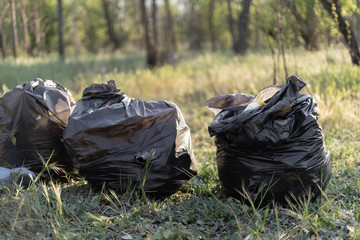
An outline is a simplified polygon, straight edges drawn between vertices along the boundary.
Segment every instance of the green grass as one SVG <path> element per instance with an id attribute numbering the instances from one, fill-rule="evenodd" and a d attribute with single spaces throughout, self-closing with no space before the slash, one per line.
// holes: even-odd
<path id="1" fill-rule="evenodd" d="M 149 100 L 166 99 L 177 103 L 191 129 L 194 149 L 200 173 L 173 196 L 162 201 L 146 199 L 139 193 L 120 195 L 108 190 L 94 190 L 83 180 L 64 183 L 38 181 L 26 191 L 18 187 L 15 192 L 5 192 L 0 195 L 0 239 L 209 239 L 343 239 L 360 239 L 360 68 L 351 65 L 346 50 L 335 49 L 328 52 L 289 51 L 287 55 L 288 74 L 297 74 L 309 84 L 303 91 L 312 94 L 317 101 L 320 111 L 319 120 L 323 127 L 326 143 L 331 152 L 333 160 L 333 175 L 321 198 L 313 203 L 306 201 L 286 207 L 272 205 L 265 208 L 244 205 L 236 199 L 228 198 L 222 193 L 216 169 L 215 146 L 207 131 L 207 125 L 213 121 L 213 115 L 204 105 L 205 100 L 217 95 L 240 92 L 255 94 L 261 89 L 273 83 L 271 55 L 264 53 L 250 53 L 245 57 L 234 56 L 230 53 L 219 53 L 180 54 L 180 63 L 177 67 L 164 66 L 150 70 L 145 68 L 144 55 L 131 53 L 111 55 L 84 56 L 70 58 L 63 62 L 51 57 L 43 59 L 19 59 L 15 61 L 6 61 L 0 64 L 0 81 L 5 91 L 36 77 L 41 77 L 59 81 L 72 92 L 76 99 L 80 98 L 84 88 L 94 82 L 101 83 L 114 78 L 119 87 L 130 96 Z M 283 71 L 277 83 L 285 83 Z"/>

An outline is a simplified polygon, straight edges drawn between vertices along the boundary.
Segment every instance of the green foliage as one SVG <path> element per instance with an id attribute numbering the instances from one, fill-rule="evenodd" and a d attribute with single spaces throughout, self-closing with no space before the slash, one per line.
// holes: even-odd
<path id="1" fill-rule="evenodd" d="M 270 48 L 268 37 L 273 47 L 277 49 L 277 38 L 279 25 L 277 11 L 281 10 L 283 15 L 285 44 L 288 47 L 297 47 L 305 45 L 301 37 L 301 29 L 314 25 L 316 29 L 315 33 L 316 41 L 320 47 L 326 47 L 332 44 L 337 44 L 342 41 L 336 25 L 325 11 L 318 0 L 295 1 L 283 0 L 253 0 L 250 9 L 250 17 L 248 40 L 248 46 L 254 50 Z M 63 0 L 63 9 L 64 41 L 67 56 L 73 56 L 82 53 L 96 53 L 104 51 L 112 51 L 109 39 L 106 22 L 101 0 L 97 1 L 86 0 L 82 1 Z M 228 23 L 228 11 L 226 1 L 215 1 L 213 16 L 213 30 L 210 29 L 210 0 L 186 0 L 182 1 L 170 1 L 171 9 L 174 20 L 175 35 L 180 49 L 187 48 L 190 37 L 189 28 L 196 25 L 198 38 L 204 49 L 209 49 L 211 31 L 215 34 L 214 40 L 218 50 L 231 49 L 231 38 Z M 30 37 L 32 55 L 38 56 L 57 52 L 58 46 L 58 31 L 57 0 L 23 0 L 28 21 L 28 29 Z M 116 37 L 120 43 L 120 50 L 138 49 L 144 48 L 143 28 L 141 24 L 141 16 L 138 1 L 130 0 L 108 0 L 111 18 L 113 22 Z M 4 9 L 4 17 L 0 29 L 0 36 L 0 43 L 3 40 L 6 59 L 11 55 L 12 39 L 12 32 L 9 1 L 5 0 L 0 0 L 0 9 Z M 359 23 L 360 16 L 359 3 L 355 0 L 341 0 L 342 8 L 342 14 L 348 19 L 356 34 L 360 34 L 356 27 Z M 166 31 L 165 27 L 167 20 L 163 1 L 157 1 L 158 11 L 157 17 L 159 37 L 158 49 L 163 50 L 165 43 L 164 35 Z M 19 38 L 19 55 L 23 56 L 27 54 L 24 48 L 24 25 L 21 8 L 17 7 L 15 12 L 17 17 L 17 27 Z M 297 8 L 300 16 L 308 23 L 299 23 L 295 20 L 294 15 L 285 4 L 286 1 L 292 2 Z M 235 20 L 241 11 L 242 1 L 238 0 L 232 0 L 232 14 Z M 195 20 L 191 20 L 191 4 L 194 5 Z M 309 9 L 316 11 L 315 17 L 309 17 Z M 40 25 L 37 31 L 37 21 Z"/>
<path id="2" fill-rule="evenodd" d="M 115 79 L 119 87 L 130 96 L 148 99 L 167 99 L 177 103 L 192 131 L 192 138 L 199 174 L 172 196 L 162 201 L 144 198 L 141 193 L 130 191 L 122 195 L 110 190 L 93 190 L 84 179 L 72 179 L 67 183 L 37 181 L 27 190 L 18 188 L 13 191 L 5 191 L 0 196 L 0 236 L 5 239 L 202 239 L 358 239 L 360 235 L 360 138 L 360 94 L 360 69 L 350 65 L 346 57 L 346 49 L 336 49 L 330 52 L 323 51 L 315 52 L 291 51 L 286 54 L 289 73 L 298 75 L 308 82 L 305 92 L 311 93 L 317 101 L 320 111 L 319 120 L 323 126 L 327 146 L 331 151 L 333 162 L 333 175 L 328 186 L 316 202 L 303 201 L 284 207 L 273 205 L 263 208 L 252 205 L 245 205 L 235 199 L 227 198 L 222 192 L 217 172 L 215 146 L 207 131 L 208 124 L 212 122 L 214 116 L 204 105 L 205 100 L 216 95 L 241 92 L 253 94 L 272 83 L 272 57 L 267 53 L 251 52 L 245 58 L 228 53 L 180 53 L 180 62 L 176 67 L 164 66 L 151 70 L 144 68 L 144 56 L 132 53 L 121 55 L 100 54 L 95 56 L 87 55 L 67 59 L 64 63 L 55 58 L 6 60 L 0 67 L 0 83 L 12 88 L 37 76 L 58 80 L 79 99 L 84 88 L 94 82 L 104 82 L 110 79 Z"/>

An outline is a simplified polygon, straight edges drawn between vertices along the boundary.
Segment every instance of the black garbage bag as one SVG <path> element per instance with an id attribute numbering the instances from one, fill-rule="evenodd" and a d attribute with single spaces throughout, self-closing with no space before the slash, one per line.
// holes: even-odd
<path id="1" fill-rule="evenodd" d="M 13 189 L 18 185 L 19 185 L 25 188 L 28 188 L 31 183 L 35 180 L 36 176 L 33 172 L 23 167 L 11 169 L 0 167 L 0 193 L 3 187 L 7 187 L 9 189 Z"/>
<path id="2" fill-rule="evenodd" d="M 78 101 L 76 108 L 70 117 L 68 125 L 64 133 L 64 142 L 67 150 L 79 170 L 80 175 L 85 176 L 89 183 L 96 187 L 101 187 L 104 183 L 107 188 L 115 189 L 121 192 L 143 189 L 147 192 L 160 197 L 172 194 L 196 172 L 195 159 L 193 153 L 189 128 L 186 124 L 179 108 L 174 104 L 167 101 L 146 101 L 139 99 L 133 99 L 119 93 L 114 81 L 109 81 L 109 84 L 93 84 L 84 90 L 82 99 Z"/>
<path id="3" fill-rule="evenodd" d="M 74 102 L 70 92 L 64 88 L 58 83 L 51 80 L 44 80 L 39 78 L 19 86 L 4 95 L 0 100 L 0 165 L 6 167 L 19 167 L 23 166 L 38 174 L 43 168 L 43 161 L 51 163 L 55 163 L 60 167 L 68 171 L 72 171 L 73 165 L 65 150 L 62 140 L 63 131 L 67 124 Z"/>
<path id="4" fill-rule="evenodd" d="M 307 83 L 297 76 L 293 75 L 287 79 L 287 83 L 283 86 L 271 86 L 262 90 L 255 96 L 240 94 L 215 97 L 206 102 L 209 107 L 220 111 L 209 126 L 210 136 L 215 136 L 215 143 L 217 147 L 217 163 L 220 180 L 225 192 L 229 195 L 248 202 L 249 198 L 257 204 L 264 204 L 274 201 L 285 204 L 289 201 L 296 201 L 307 196 L 314 200 L 320 194 L 320 188 L 324 189 L 331 175 L 331 161 L 330 152 L 325 148 L 322 130 L 318 122 L 317 104 L 309 94 L 298 93 Z"/>

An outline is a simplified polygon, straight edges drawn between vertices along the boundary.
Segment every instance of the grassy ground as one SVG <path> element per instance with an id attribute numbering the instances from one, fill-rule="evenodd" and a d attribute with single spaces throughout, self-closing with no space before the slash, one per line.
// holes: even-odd
<path id="1" fill-rule="evenodd" d="M 198 162 L 199 174 L 174 195 L 163 201 L 147 199 L 135 193 L 119 195 L 107 190 L 95 191 L 83 180 L 66 183 L 38 182 L 27 190 L 19 188 L 12 192 L 5 192 L 0 195 L 0 239 L 208 239 L 307 239 L 311 238 L 334 239 L 360 239 L 360 68 L 351 65 L 346 50 L 334 50 L 326 52 L 289 52 L 287 56 L 288 74 L 297 74 L 309 83 L 304 91 L 312 94 L 318 102 L 320 113 L 319 120 L 323 127 L 327 146 L 331 152 L 333 160 L 333 175 L 327 188 L 315 203 L 306 202 L 288 207 L 273 205 L 263 208 L 244 205 L 232 198 L 228 198 L 222 193 L 217 174 L 214 143 L 207 133 L 207 125 L 213 121 L 213 115 L 204 105 L 205 100 L 216 95 L 241 92 L 255 94 L 261 89 L 272 84 L 273 63 L 270 54 L 250 53 L 244 58 L 225 53 L 184 54 L 180 56 L 180 64 L 174 68 L 166 66 L 150 70 L 144 67 L 143 55 L 129 54 L 82 56 L 61 62 L 54 58 L 10 61 L 0 63 L 0 81 L 3 85 L 3 91 L 38 77 L 56 80 L 72 91 L 76 99 L 80 98 L 83 89 L 91 83 L 115 79 L 119 87 L 130 96 L 148 99 L 166 99 L 177 103 L 191 129 L 195 154 Z M 283 73 L 278 83 L 285 83 Z"/>

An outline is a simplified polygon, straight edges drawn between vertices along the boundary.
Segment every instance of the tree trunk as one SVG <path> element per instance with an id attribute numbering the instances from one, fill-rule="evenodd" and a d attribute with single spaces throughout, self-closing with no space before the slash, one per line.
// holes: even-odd
<path id="1" fill-rule="evenodd" d="M 177 49 L 177 45 L 176 40 L 174 29 L 173 18 L 170 6 L 169 0 L 164 0 L 165 7 L 166 13 L 166 17 L 167 17 L 165 25 L 166 27 L 166 32 L 165 30 L 166 38 L 166 42 L 170 42 L 171 43 L 171 47 L 174 51 Z"/>
<path id="2" fill-rule="evenodd" d="M 164 0 L 164 4 L 166 13 L 166 17 L 164 27 L 164 36 L 165 48 L 163 52 L 161 54 L 161 63 L 164 64 L 168 64 L 174 66 L 176 65 L 177 61 L 176 46 L 176 42 L 173 25 L 173 19 L 171 11 L 170 6 L 169 0 Z"/>
<path id="3" fill-rule="evenodd" d="M 155 66 L 157 63 L 157 53 L 156 49 L 154 45 L 154 41 L 152 41 L 150 37 L 149 22 L 146 11 L 145 0 L 140 0 L 140 6 L 142 17 L 142 22 L 144 29 L 145 40 L 147 55 L 147 61 L 148 65 L 153 66 Z"/>
<path id="4" fill-rule="evenodd" d="M 310 51 L 319 49 L 318 48 L 317 39 L 315 35 L 315 31 L 317 26 L 317 22 L 316 15 L 314 9 L 315 1 L 309 4 L 307 1 L 306 6 L 306 18 L 304 19 L 299 12 L 296 7 L 295 3 L 291 0 L 286 0 L 285 2 L 287 6 L 291 11 L 291 12 L 300 26 L 300 32 L 301 36 L 304 41 L 306 50 L 310 50 Z"/>
<path id="5" fill-rule="evenodd" d="M 228 15 L 228 19 L 229 29 L 232 39 L 233 47 L 233 51 L 235 51 L 238 40 L 237 40 L 234 29 L 234 20 L 232 15 L 232 11 L 231 0 L 227 0 Z"/>
<path id="6" fill-rule="evenodd" d="M 117 39 L 116 38 L 115 32 L 114 30 L 113 21 L 110 15 L 109 8 L 109 0 L 102 0 L 102 3 L 105 16 L 107 24 L 108 33 L 109 35 L 109 39 L 111 44 L 112 50 L 118 49 L 119 47 L 119 43 Z"/>
<path id="7" fill-rule="evenodd" d="M 328 2 L 328 0 L 321 0 L 322 3 L 324 7 L 338 25 L 339 29 L 343 36 L 345 40 L 345 42 L 349 48 L 352 61 L 353 65 L 360 65 L 360 54 L 356 39 L 354 32 L 350 26 L 349 22 L 345 19 L 344 18 L 341 13 L 341 5 L 339 1 L 337 0 L 331 0 L 331 2 Z"/>
<path id="8" fill-rule="evenodd" d="M 151 6 L 152 12 L 151 10 L 152 16 L 152 26 L 153 34 L 154 46 L 156 47 L 158 43 L 158 39 L 157 24 L 157 9 L 156 0 L 152 0 L 152 8 Z"/>
<path id="9" fill-rule="evenodd" d="M 357 13 L 355 21 L 356 26 L 360 26 L 360 14 L 358 11 L 358 15 Z M 356 31 L 355 34 L 359 39 L 360 37 L 360 27 L 358 27 L 354 30 Z M 360 0 L 357 0 L 357 7 L 360 11 Z"/>
<path id="10" fill-rule="evenodd" d="M 251 0 L 244 0 L 243 3 L 243 8 L 241 14 L 239 15 L 238 22 L 238 43 L 236 48 L 235 49 L 236 52 L 242 55 L 244 55 L 247 49 L 247 40 L 248 30 L 249 16 L 249 12 L 250 8 Z"/>
<path id="11" fill-rule="evenodd" d="M 59 46 L 59 54 L 62 59 L 66 58 L 65 57 L 64 45 L 63 40 L 63 13 L 62 4 L 62 0 L 58 0 L 58 28 Z"/>
<path id="12" fill-rule="evenodd" d="M 197 51 L 201 49 L 201 30 L 199 24 L 199 20 L 197 14 L 195 10 L 195 6 L 194 5 L 193 0 L 189 0 L 190 6 L 190 11 L 189 26 L 189 30 L 190 44 L 189 48 L 192 50 L 193 50 Z"/>
<path id="13" fill-rule="evenodd" d="M 3 28 L 2 30 L 3 26 L 1 21 L 0 26 L 0 44 L 2 56 L 3 61 L 6 57 L 5 42 L 5 36 L 3 32 Z"/>
<path id="14" fill-rule="evenodd" d="M 306 16 L 307 21 L 306 22 L 307 30 L 306 35 L 309 37 L 306 37 L 306 49 L 311 50 L 318 50 L 319 48 L 316 34 L 316 31 L 318 20 L 316 16 L 315 9 L 315 1 L 313 1 L 311 5 L 307 5 Z"/>
<path id="15" fill-rule="evenodd" d="M 214 24 L 214 16 L 215 4 L 215 0 L 210 0 L 209 5 L 208 20 L 210 36 L 211 47 L 212 51 L 216 51 L 216 36 Z"/>
<path id="16" fill-rule="evenodd" d="M 28 19 L 26 14 L 26 10 L 24 0 L 21 0 L 21 13 L 23 22 L 24 32 L 24 50 L 28 55 L 32 56 L 32 50 L 30 41 L 30 37 L 28 27 Z"/>
<path id="17" fill-rule="evenodd" d="M 39 55 L 40 51 L 41 39 L 40 26 L 40 22 L 39 11 L 37 1 L 35 1 L 34 8 L 34 25 L 35 41 L 36 55 Z"/>
<path id="18" fill-rule="evenodd" d="M 10 0 L 11 15 L 12 31 L 12 43 L 13 41 L 12 48 L 14 58 L 18 57 L 17 56 L 18 42 L 18 35 L 17 30 L 16 17 L 15 0 Z"/>
<path id="19" fill-rule="evenodd" d="M 5 35 L 3 29 L 3 23 L 7 12 L 9 7 L 9 5 L 6 5 L 3 9 L 1 14 L 0 17 L 0 45 L 2 56 L 3 61 L 6 57 L 6 49 L 5 42 L 6 40 Z"/>

